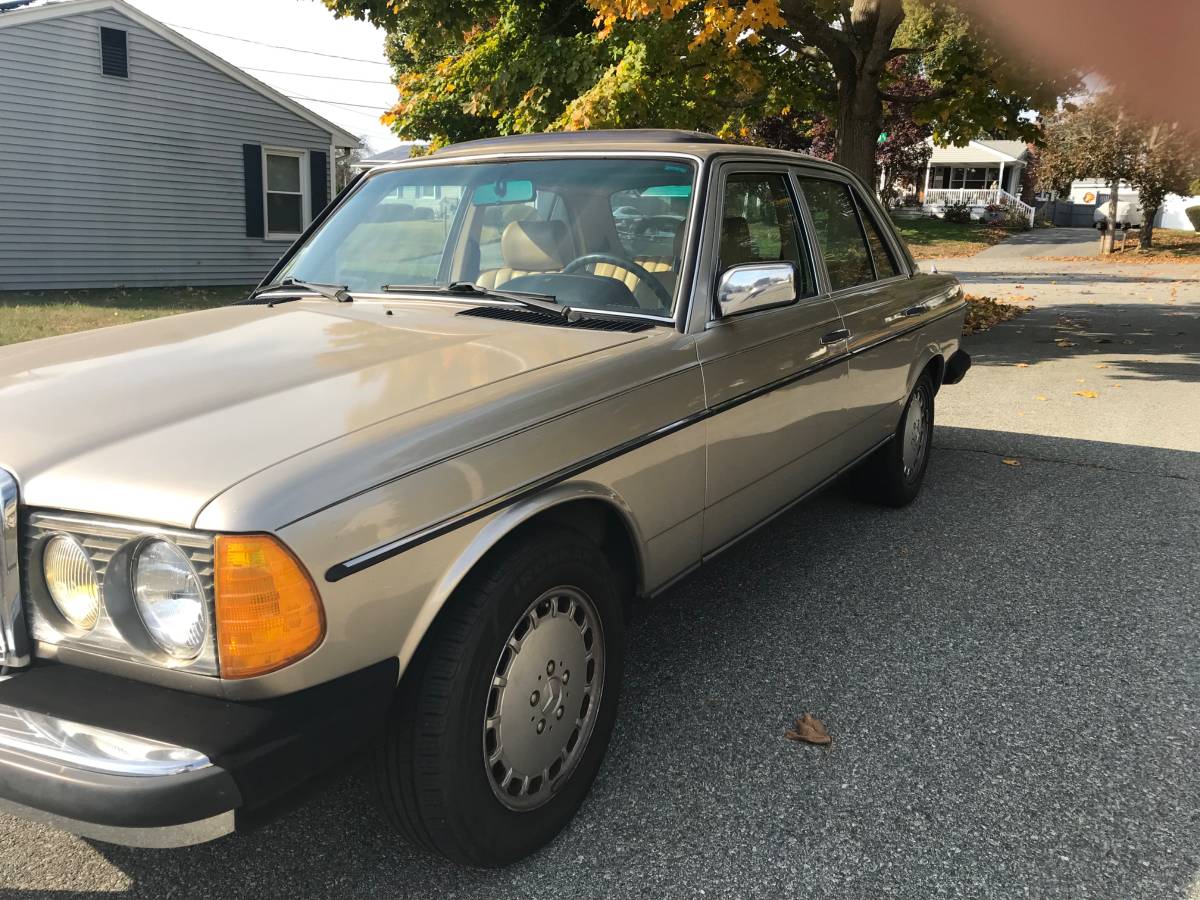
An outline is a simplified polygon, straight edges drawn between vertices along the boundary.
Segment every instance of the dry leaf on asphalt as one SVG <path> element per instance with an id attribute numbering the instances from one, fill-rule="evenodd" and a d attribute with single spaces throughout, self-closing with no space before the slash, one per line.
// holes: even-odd
<path id="1" fill-rule="evenodd" d="M 1002 459 L 1002 463 L 1009 466 L 1018 467 L 1022 465 L 1019 460 L 1011 458 L 1006 458 Z"/>
<path id="2" fill-rule="evenodd" d="M 1073 395 L 1090 399 L 1094 399 L 1098 397 L 1098 393 L 1094 391 L 1088 390 L 1075 391 Z"/>
<path id="3" fill-rule="evenodd" d="M 1035 397 L 1035 400 L 1040 401 L 1046 401 L 1047 397 L 1040 395 L 1039 395 Z"/>
<path id="4" fill-rule="evenodd" d="M 1015 367 L 1021 368 L 1025 368 L 1029 367 L 1029 363 L 1020 362 L 1022 363 L 1017 363 L 1016 362 Z"/>
<path id="5" fill-rule="evenodd" d="M 802 717 L 796 719 L 793 727 L 787 729 L 784 734 L 785 738 L 793 741 L 809 743 L 819 745 L 830 745 L 832 740 L 822 722 L 809 713 L 805 713 Z"/>
<path id="6" fill-rule="evenodd" d="M 1075 342 L 1068 340 L 1064 338 L 1060 338 L 1054 341 L 1056 345 L 1061 348 L 1069 348 L 1077 346 Z"/>
<path id="7" fill-rule="evenodd" d="M 963 335 L 972 335 L 985 331 L 998 324 L 1010 320 L 1023 313 L 1026 309 L 999 301 L 991 297 L 966 294 L 965 298 L 968 304 L 963 327 Z"/>
<path id="8" fill-rule="evenodd" d="M 1097 364 L 1094 368 L 1101 369 L 1105 369 L 1110 367 L 1106 364 Z"/>

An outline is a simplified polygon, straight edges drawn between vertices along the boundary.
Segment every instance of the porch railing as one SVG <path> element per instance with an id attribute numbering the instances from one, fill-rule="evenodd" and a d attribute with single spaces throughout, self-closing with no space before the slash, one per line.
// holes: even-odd
<path id="1" fill-rule="evenodd" d="M 972 207 L 994 205 L 1014 207 L 1027 217 L 1031 226 L 1034 220 L 1035 209 L 1007 191 L 995 188 L 987 189 L 942 188 L 942 189 L 925 189 L 923 202 L 926 207 L 936 207 L 956 203 L 964 203 Z"/>

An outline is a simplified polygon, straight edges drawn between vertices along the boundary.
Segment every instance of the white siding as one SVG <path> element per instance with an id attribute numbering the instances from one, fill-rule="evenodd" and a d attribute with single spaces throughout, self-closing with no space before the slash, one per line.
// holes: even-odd
<path id="1" fill-rule="evenodd" d="M 288 246 L 287 241 L 246 238 L 242 144 L 260 144 L 328 153 L 332 135 L 113 10 L 72 15 L 0 29 L 0 290 L 186 284 L 248 284 L 258 281 Z M 101 75 L 98 29 L 103 25 L 128 31 L 129 79 Z"/>

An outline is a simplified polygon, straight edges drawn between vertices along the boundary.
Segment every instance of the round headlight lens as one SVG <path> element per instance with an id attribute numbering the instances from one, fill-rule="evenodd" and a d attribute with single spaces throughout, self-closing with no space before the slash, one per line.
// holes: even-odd
<path id="1" fill-rule="evenodd" d="M 45 546 L 43 552 L 43 570 L 46 586 L 55 605 L 66 620 L 72 625 L 84 631 L 89 631 L 96 625 L 100 611 L 100 588 L 97 573 L 89 557 L 78 541 L 65 535 L 55 535 Z"/>
<path id="2" fill-rule="evenodd" d="M 136 605 L 142 621 L 153 640 L 167 653 L 178 659 L 193 659 L 201 652 L 208 632 L 205 595 L 198 578 L 187 557 L 177 546 L 165 540 L 155 539 L 146 542 L 137 551 L 133 566 L 133 580 Z"/>

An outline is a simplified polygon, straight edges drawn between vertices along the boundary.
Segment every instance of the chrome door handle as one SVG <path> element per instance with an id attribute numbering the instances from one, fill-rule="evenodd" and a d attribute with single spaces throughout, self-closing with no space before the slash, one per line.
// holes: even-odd
<path id="1" fill-rule="evenodd" d="M 824 335 L 821 339 L 821 342 L 826 345 L 833 344 L 843 341 L 849 340 L 850 334 L 847 329 L 840 329 Z"/>

